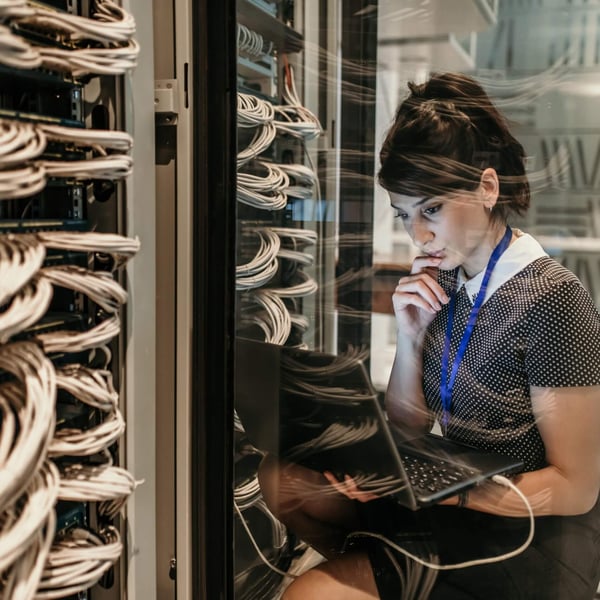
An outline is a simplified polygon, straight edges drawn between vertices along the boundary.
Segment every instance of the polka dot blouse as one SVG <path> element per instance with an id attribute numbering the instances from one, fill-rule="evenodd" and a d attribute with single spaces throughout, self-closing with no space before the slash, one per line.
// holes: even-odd
<path id="1" fill-rule="evenodd" d="M 529 390 L 530 386 L 555 387 L 600 385 L 600 316 L 588 293 L 572 273 L 547 256 L 540 256 L 498 286 L 484 303 L 457 374 L 453 389 L 451 417 L 447 432 L 447 437 L 491 451 L 507 454 L 524 460 L 527 470 L 539 469 L 546 465 L 544 445 L 535 422 Z M 424 346 L 423 386 L 427 405 L 441 419 L 440 381 L 441 361 L 448 310 L 447 304 L 438 314 L 428 329 Z M 472 306 L 472 300 L 462 284 L 458 289 L 450 352 L 450 366 L 454 358 Z M 455 285 L 452 272 L 440 272 L 440 283 L 449 294 Z"/>

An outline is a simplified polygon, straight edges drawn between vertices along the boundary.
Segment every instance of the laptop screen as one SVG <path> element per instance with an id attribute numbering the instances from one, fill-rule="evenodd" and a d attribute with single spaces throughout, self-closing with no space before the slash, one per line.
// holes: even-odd
<path id="1" fill-rule="evenodd" d="M 235 408 L 249 441 L 259 449 L 319 471 L 330 470 L 340 478 L 347 474 L 354 477 L 365 486 L 376 485 L 380 491 L 386 486 L 396 494 L 405 487 L 406 480 L 396 448 L 384 423 L 385 419 L 376 390 L 372 386 L 359 351 L 351 349 L 341 356 L 275 345 L 239 337 L 236 343 L 236 393 Z"/>

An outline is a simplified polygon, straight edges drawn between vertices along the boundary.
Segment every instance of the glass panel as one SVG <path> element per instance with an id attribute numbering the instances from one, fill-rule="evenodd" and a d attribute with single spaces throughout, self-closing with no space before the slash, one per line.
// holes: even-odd
<path id="1" fill-rule="evenodd" d="M 534 598 L 545 584 L 557 598 L 592 597 L 599 581 L 597 488 L 597 393 L 600 382 L 600 328 L 597 310 L 600 292 L 597 117 L 600 3 L 581 0 L 456 0 L 451 4 L 442 0 L 300 1 L 238 0 L 238 182 L 235 505 L 235 598 L 277 598 L 290 583 L 308 598 L 326 597 L 329 589 L 295 577 L 327 559 L 346 560 L 341 579 L 380 597 L 450 598 L 454 584 L 477 598 L 515 598 L 496 566 L 515 554 L 513 580 L 523 598 Z M 456 486 L 434 498 L 418 490 L 393 436 L 409 430 L 412 438 L 426 430 L 509 458 L 513 463 L 496 467 L 483 487 L 459 493 Z M 490 267 L 489 290 L 460 358 L 461 336 L 493 251 L 505 231 L 505 220 L 513 228 L 497 264 Z M 417 124 L 401 126 L 382 165 L 380 153 L 400 104 L 408 98 L 411 83 Z M 356 504 L 338 493 L 322 472 L 354 476 L 362 502 Z M 536 515 L 557 515 L 558 535 L 542 519 L 534 522 L 544 549 L 531 549 L 530 507 Z M 448 372 L 457 364 L 455 389 L 442 378 L 447 320 L 451 320 Z M 432 565 L 483 562 L 494 564 L 486 574 L 477 567 L 441 572 Z M 431 77 L 447 72 L 454 88 L 432 92 Z M 512 210 L 528 185 L 531 195 L 529 210 Z M 394 316 L 392 297 L 400 281 L 396 304 L 412 307 Z M 488 95 L 501 117 L 484 107 Z M 415 322 L 415 306 L 430 306 Z M 294 465 L 284 467 L 274 456 L 285 456 Z M 453 508 L 419 507 L 440 501 Z M 524 475 L 510 479 L 500 476 L 513 470 Z M 563 557 L 571 543 L 581 551 Z M 535 563 L 537 551 L 544 555 L 544 565 Z"/>

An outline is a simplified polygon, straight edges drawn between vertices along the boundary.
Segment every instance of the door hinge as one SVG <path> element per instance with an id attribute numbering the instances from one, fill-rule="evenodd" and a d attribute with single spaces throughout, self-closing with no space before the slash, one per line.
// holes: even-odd
<path id="1" fill-rule="evenodd" d="M 156 164 L 167 164 L 176 157 L 176 144 L 177 140 L 176 131 L 179 109 L 179 97 L 177 83 L 176 79 L 155 80 L 154 100 L 156 137 L 155 141 L 156 149 Z"/>

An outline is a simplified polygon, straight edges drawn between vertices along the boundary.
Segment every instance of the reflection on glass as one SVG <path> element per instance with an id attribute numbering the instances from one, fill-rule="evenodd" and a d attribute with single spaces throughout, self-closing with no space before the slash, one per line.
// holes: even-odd
<path id="1" fill-rule="evenodd" d="M 444 0 L 357 2 L 242 0 L 238 6 L 238 137 L 236 313 L 235 598 L 328 598 L 342 592 L 345 598 L 450 598 L 456 587 L 469 589 L 473 598 L 513 598 L 496 568 L 512 556 L 529 578 L 513 580 L 523 598 L 535 598 L 544 584 L 557 600 L 593 597 L 600 572 L 598 537 L 598 408 L 600 329 L 597 306 L 600 301 L 597 102 L 600 53 L 600 5 L 564 0 L 459 0 L 450 11 Z M 499 467 L 476 467 L 444 450 L 425 448 L 439 476 L 456 487 L 427 501 L 427 484 L 416 494 L 412 461 L 394 448 L 433 426 L 434 433 L 511 459 Z M 455 485 L 463 469 L 479 484 L 467 493 Z M 478 302 L 488 260 L 499 249 Z M 416 510 L 419 500 L 446 506 Z M 450 73 L 434 90 L 433 74 Z M 407 98 L 404 123 L 396 111 Z M 532 518 L 554 514 L 552 525 Z M 441 564 L 473 567 L 444 570 Z M 484 576 L 481 563 L 493 565 Z M 539 534 L 531 548 L 534 526 Z M 533 555 L 541 549 L 543 564 Z"/>

